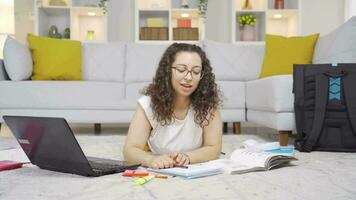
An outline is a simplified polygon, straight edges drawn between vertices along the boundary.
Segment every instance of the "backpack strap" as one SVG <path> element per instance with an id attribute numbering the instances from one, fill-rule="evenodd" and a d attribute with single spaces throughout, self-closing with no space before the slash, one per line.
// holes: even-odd
<path id="1" fill-rule="evenodd" d="M 356 82 L 356 74 L 355 73 L 353 74 L 347 73 L 342 79 L 344 95 L 347 109 L 346 108 L 347 112 L 349 119 L 349 120 L 353 129 L 354 134 L 356 135 L 356 94 L 355 90 Z M 351 76 L 354 75 L 355 75 L 355 76 Z"/>
<path id="2" fill-rule="evenodd" d="M 304 110 L 304 67 L 301 65 L 294 65 L 293 82 L 294 103 L 295 120 L 296 124 L 297 134 L 297 138 L 295 141 L 295 147 L 300 151 L 304 142 L 303 132 Z"/>
<path id="3" fill-rule="evenodd" d="M 303 146 L 303 150 L 307 152 L 311 152 L 313 148 L 317 142 L 321 133 L 324 121 L 326 109 L 328 98 L 328 78 L 326 75 L 322 74 L 318 74 L 315 78 L 316 87 L 315 89 L 316 93 L 315 98 L 315 102 L 314 119 L 312 129 L 310 134 Z"/>

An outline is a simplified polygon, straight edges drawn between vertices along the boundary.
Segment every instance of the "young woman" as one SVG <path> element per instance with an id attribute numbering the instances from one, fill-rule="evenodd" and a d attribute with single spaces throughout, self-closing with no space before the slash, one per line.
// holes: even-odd
<path id="1" fill-rule="evenodd" d="M 138 101 L 138 105 L 130 125 L 123 152 L 125 160 L 129 162 L 140 163 L 145 166 L 153 168 L 169 168 L 178 165 L 184 165 L 208 161 L 218 158 L 221 150 L 222 136 L 222 124 L 219 110 L 220 98 L 212 68 L 208 59 L 204 51 L 199 47 L 195 45 L 180 43 L 175 43 L 168 47 L 161 59 L 152 83 L 143 92 L 144 95 Z M 145 151 L 146 143 L 151 152 Z"/>

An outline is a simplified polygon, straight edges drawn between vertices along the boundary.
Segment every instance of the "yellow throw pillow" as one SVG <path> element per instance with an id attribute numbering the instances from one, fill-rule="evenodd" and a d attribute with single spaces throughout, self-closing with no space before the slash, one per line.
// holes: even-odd
<path id="1" fill-rule="evenodd" d="M 288 37 L 267 34 L 266 37 L 265 53 L 262 70 L 260 76 L 260 78 L 276 75 L 291 74 L 293 73 L 293 64 L 308 64 L 312 63 L 313 54 L 315 45 L 320 34 L 316 34 L 302 37 Z"/>
<path id="2" fill-rule="evenodd" d="M 75 41 L 49 38 L 45 37 L 39 37 L 28 33 L 27 38 L 31 51 L 34 64 L 33 67 L 32 80 L 81 80 L 82 78 L 81 67 L 82 69 L 82 57 L 81 44 L 79 41 Z"/>

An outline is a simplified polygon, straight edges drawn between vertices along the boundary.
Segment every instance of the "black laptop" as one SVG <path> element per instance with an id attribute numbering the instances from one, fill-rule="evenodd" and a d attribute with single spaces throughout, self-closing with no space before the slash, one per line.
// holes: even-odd
<path id="1" fill-rule="evenodd" d="M 64 118 L 16 116 L 3 116 L 6 123 L 27 155 L 32 164 L 36 165 L 41 168 L 49 170 L 76 174 L 86 176 L 100 176 L 108 174 L 119 173 L 127 169 L 134 169 L 138 167 L 138 164 L 132 164 L 114 160 L 91 157 L 86 157 L 83 152 L 72 131 Z"/>

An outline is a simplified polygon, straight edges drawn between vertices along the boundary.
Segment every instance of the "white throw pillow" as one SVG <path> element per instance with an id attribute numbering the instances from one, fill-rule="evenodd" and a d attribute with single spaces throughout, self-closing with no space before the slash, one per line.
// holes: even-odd
<path id="1" fill-rule="evenodd" d="M 29 48 L 12 38 L 8 36 L 5 42 L 4 49 L 3 48 L 4 59 L 4 63 L 6 71 L 8 75 L 11 80 L 16 81 L 26 80 L 30 78 L 32 74 L 33 63 L 31 53 Z"/>
<path id="2" fill-rule="evenodd" d="M 313 64 L 334 63 L 355 63 L 356 61 L 356 16 L 354 16 L 345 23 L 332 32 L 326 35 L 319 38 L 316 44 L 313 57 Z"/>

